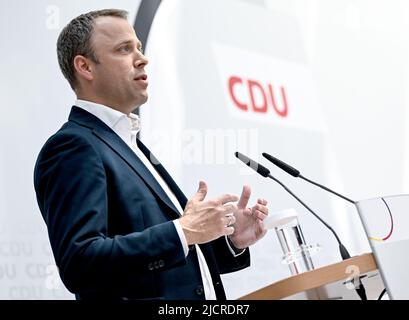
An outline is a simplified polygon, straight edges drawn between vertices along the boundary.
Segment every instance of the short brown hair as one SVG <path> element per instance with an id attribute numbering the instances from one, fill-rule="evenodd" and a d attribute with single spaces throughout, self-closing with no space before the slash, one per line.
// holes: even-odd
<path id="1" fill-rule="evenodd" d="M 128 12 L 124 10 L 114 9 L 105 9 L 101 10 L 93 11 L 81 15 L 73 19 L 61 32 L 57 41 L 57 53 L 59 66 L 64 76 L 68 81 L 73 91 L 77 85 L 77 80 L 75 75 L 74 60 L 75 56 L 82 55 L 91 59 L 96 63 L 99 63 L 98 58 L 96 55 L 92 46 L 91 40 L 95 19 L 102 16 L 111 16 L 126 19 L 128 18 Z"/>

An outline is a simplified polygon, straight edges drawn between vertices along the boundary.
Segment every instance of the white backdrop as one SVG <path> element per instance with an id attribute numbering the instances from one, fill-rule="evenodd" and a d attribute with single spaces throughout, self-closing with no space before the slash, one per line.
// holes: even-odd
<path id="1" fill-rule="evenodd" d="M 259 197 L 269 199 L 271 212 L 292 207 L 299 211 L 301 224 L 308 242 L 321 244 L 325 248 L 314 260 L 317 266 L 339 261 L 336 244 L 330 234 L 278 186 L 251 173 L 232 157 L 237 148 L 266 164 L 259 154 L 266 151 L 294 165 L 306 176 L 326 184 L 356 200 L 375 196 L 409 192 L 408 105 L 408 31 L 409 4 L 405 1 L 366 1 L 304 0 L 268 1 L 164 0 L 154 21 L 146 50 L 150 63 L 147 69 L 150 79 L 150 100 L 141 110 L 143 139 L 166 165 L 189 197 L 195 192 L 200 178 L 209 184 L 209 197 L 228 192 L 240 193 L 242 184 L 250 184 L 253 190 L 252 203 Z M 0 299 L 72 299 L 59 280 L 49 246 L 46 230 L 36 203 L 32 180 L 34 162 L 44 141 L 65 122 L 74 97 L 58 68 L 55 51 L 55 42 L 62 27 L 72 18 L 89 10 L 110 7 L 124 8 L 129 11 L 132 25 L 140 1 L 20 1 L 1 1 L 0 37 L 2 48 L 0 55 L 0 95 L 2 102 L 0 110 Z M 272 172 L 321 214 L 337 230 L 352 255 L 370 250 L 354 208 L 269 166 Z M 289 275 L 288 269 L 279 262 L 281 252 L 274 234 L 270 233 L 252 249 L 252 267 L 224 277 L 228 298 L 234 298 Z M 284 86 L 288 100 L 288 117 L 280 117 L 269 104 L 267 113 L 243 112 L 236 107 L 229 94 L 227 82 L 230 76 L 240 76 L 244 84 L 233 87 L 237 99 L 248 103 L 251 99 L 246 80 L 257 80 L 267 93 L 268 83 L 273 85 L 277 104 L 282 106 L 278 86 Z M 263 105 L 262 92 L 255 88 L 254 97 L 256 105 Z"/>

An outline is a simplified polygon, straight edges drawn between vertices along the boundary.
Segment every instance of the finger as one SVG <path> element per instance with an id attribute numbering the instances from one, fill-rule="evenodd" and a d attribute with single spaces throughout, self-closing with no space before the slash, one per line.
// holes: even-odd
<path id="1" fill-rule="evenodd" d="M 253 213 L 254 216 L 261 220 L 264 220 L 267 216 L 266 214 L 258 210 L 254 210 Z"/>
<path id="2" fill-rule="evenodd" d="M 228 227 L 226 227 L 225 230 L 224 234 L 226 235 L 230 235 L 234 233 L 235 230 L 234 227 L 230 226 Z"/>
<path id="3" fill-rule="evenodd" d="M 207 194 L 207 186 L 205 182 L 200 180 L 198 189 L 196 193 L 192 198 L 192 200 L 199 201 L 203 201 L 205 198 Z"/>
<path id="4" fill-rule="evenodd" d="M 218 200 L 210 200 L 208 201 L 204 201 L 198 204 L 198 208 L 199 207 L 203 210 L 214 210 L 219 211 L 220 214 L 223 215 L 230 213 L 231 213 L 237 210 L 237 206 L 232 203 L 228 203 L 223 205 L 222 206 Z"/>
<path id="5" fill-rule="evenodd" d="M 233 225 L 236 221 L 236 219 L 234 215 L 226 215 L 223 220 L 224 221 L 224 225 L 227 227 Z"/>
<path id="6" fill-rule="evenodd" d="M 267 200 L 263 199 L 258 199 L 258 201 L 257 202 L 262 205 L 267 205 Z"/>
<path id="7" fill-rule="evenodd" d="M 248 208 L 247 208 L 243 210 L 244 215 L 252 216 L 251 215 L 253 214 L 252 209 Z"/>
<path id="8" fill-rule="evenodd" d="M 227 204 L 223 206 L 223 214 L 226 215 L 233 215 L 234 212 L 237 211 L 237 206 L 233 204 Z"/>
<path id="9" fill-rule="evenodd" d="M 252 209 L 253 210 L 258 210 L 262 212 L 267 215 L 268 215 L 269 209 L 268 211 L 268 207 L 263 205 L 257 204 L 253 206 Z"/>
<path id="10" fill-rule="evenodd" d="M 226 194 L 214 199 L 218 202 L 222 205 L 223 205 L 229 202 L 236 202 L 238 199 L 239 198 L 235 195 Z"/>
<path id="11" fill-rule="evenodd" d="M 247 185 L 243 186 L 243 187 L 240 199 L 237 205 L 238 207 L 238 208 L 242 209 L 246 208 L 247 205 L 251 194 L 251 188 Z"/>
<path id="12" fill-rule="evenodd" d="M 223 217 L 222 219 L 222 223 L 225 228 L 230 227 L 231 225 L 230 221 L 231 221 L 230 217 Z"/>

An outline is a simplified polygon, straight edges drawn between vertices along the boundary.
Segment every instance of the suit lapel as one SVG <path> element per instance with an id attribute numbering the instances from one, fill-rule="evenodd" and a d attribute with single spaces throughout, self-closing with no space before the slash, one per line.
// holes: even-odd
<path id="1" fill-rule="evenodd" d="M 167 171 L 163 166 L 150 151 L 139 139 L 137 139 L 137 143 L 139 148 L 144 154 L 167 184 L 173 193 L 174 193 L 182 208 L 183 210 L 185 207 L 187 202 L 187 198 Z"/>
<path id="2" fill-rule="evenodd" d="M 143 163 L 135 154 L 132 150 L 115 132 L 104 123 L 96 117 L 88 112 L 80 108 L 74 106 L 70 114 L 69 120 L 93 129 L 93 133 L 104 142 L 128 164 L 141 178 L 154 194 L 171 209 L 175 216 L 179 217 L 180 215 L 177 209 L 150 172 Z M 152 162 L 149 157 L 147 158 Z"/>

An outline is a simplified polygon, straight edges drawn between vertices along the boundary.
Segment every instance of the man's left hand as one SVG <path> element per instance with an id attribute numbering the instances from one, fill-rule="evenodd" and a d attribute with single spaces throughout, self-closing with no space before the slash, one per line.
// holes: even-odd
<path id="1" fill-rule="evenodd" d="M 268 215 L 267 201 L 263 199 L 258 199 L 257 203 L 251 208 L 246 208 L 251 194 L 251 190 L 249 186 L 244 186 L 241 196 L 237 205 L 238 209 L 234 214 L 236 221 L 233 226 L 235 230 L 233 234 L 229 236 L 230 239 L 236 248 L 241 249 L 246 248 L 256 242 L 264 236 L 267 231 L 264 227 L 263 221 Z"/>

